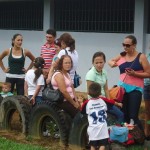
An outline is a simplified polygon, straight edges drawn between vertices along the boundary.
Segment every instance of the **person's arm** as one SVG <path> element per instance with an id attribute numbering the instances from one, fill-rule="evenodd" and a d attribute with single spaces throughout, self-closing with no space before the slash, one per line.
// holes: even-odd
<path id="1" fill-rule="evenodd" d="M 108 65 L 111 67 L 117 67 L 118 66 L 117 63 L 118 59 L 119 60 L 121 56 L 119 55 L 120 56 L 116 56 L 116 57 L 111 59 L 111 60 L 108 61 Z"/>
<path id="2" fill-rule="evenodd" d="M 31 61 L 31 62 L 27 69 L 26 68 L 26 72 L 33 67 L 33 62 L 35 59 L 35 58 L 32 53 L 28 50 L 25 50 L 25 56 L 27 56 Z"/>
<path id="3" fill-rule="evenodd" d="M 56 74 L 54 78 L 57 83 L 58 87 L 58 88 L 62 93 L 65 99 L 70 103 L 76 108 L 79 108 L 80 107 L 78 102 L 73 100 L 73 99 L 69 94 L 67 90 L 66 83 L 65 85 L 64 75 L 63 77 L 62 73 L 57 73 L 59 74 Z"/>
<path id="4" fill-rule="evenodd" d="M 57 60 L 52 63 L 50 68 L 49 71 L 48 76 L 46 82 L 48 85 L 50 83 L 52 75 L 53 75 L 54 71 L 54 70 L 57 66 L 59 62 L 59 57 Z"/>
<path id="5" fill-rule="evenodd" d="M 37 85 L 36 88 L 34 95 L 32 96 L 30 100 L 31 100 L 33 105 L 35 104 L 35 99 L 38 94 L 40 91 L 42 85 Z"/>
<path id="6" fill-rule="evenodd" d="M 89 93 L 88 88 L 89 90 L 89 87 L 93 82 L 94 81 L 86 80 L 87 86 L 87 93 Z"/>
<path id="7" fill-rule="evenodd" d="M 108 86 L 108 82 L 106 80 L 106 84 L 104 85 L 104 89 L 106 98 L 110 99 Z"/>
<path id="8" fill-rule="evenodd" d="M 150 78 L 150 65 L 145 55 L 146 54 L 141 54 L 139 60 L 143 68 L 144 72 L 137 72 L 132 69 L 131 69 L 125 72 L 128 73 L 126 74 L 133 76 L 141 78 Z"/>
<path id="9" fill-rule="evenodd" d="M 27 96 L 28 96 L 28 85 L 26 81 L 25 80 L 24 87 L 24 95 Z"/>
<path id="10" fill-rule="evenodd" d="M 7 49 L 3 51 L 0 55 L 0 67 L 2 68 L 3 72 L 7 73 L 9 70 L 9 68 L 5 68 L 5 67 L 2 60 L 3 60 L 3 58 L 9 55 L 9 49 Z"/>

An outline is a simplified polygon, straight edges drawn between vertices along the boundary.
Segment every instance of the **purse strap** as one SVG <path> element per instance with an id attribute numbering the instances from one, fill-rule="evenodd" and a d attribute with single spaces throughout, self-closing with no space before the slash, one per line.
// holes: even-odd
<path id="1" fill-rule="evenodd" d="M 129 68 L 132 69 L 132 67 L 135 62 L 140 56 L 142 53 L 141 52 L 139 53 L 138 54 L 132 63 Z M 126 74 L 123 80 L 124 82 L 127 76 L 127 74 Z"/>

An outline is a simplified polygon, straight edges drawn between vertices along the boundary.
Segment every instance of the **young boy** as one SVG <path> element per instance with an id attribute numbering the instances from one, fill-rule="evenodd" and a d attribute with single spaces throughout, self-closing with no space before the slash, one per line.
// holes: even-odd
<path id="1" fill-rule="evenodd" d="M 107 112 L 107 106 L 105 102 L 99 97 L 101 94 L 101 88 L 100 84 L 93 82 L 89 87 L 88 93 L 92 98 L 88 99 L 90 100 L 85 101 L 83 105 L 82 106 L 81 111 L 82 113 L 86 113 L 88 115 L 88 119 L 89 125 L 87 130 L 89 137 L 89 143 L 91 147 L 91 150 L 96 150 L 97 148 L 100 150 L 105 150 L 105 147 L 108 143 L 108 137 L 109 137 L 107 125 L 106 119 L 107 117 L 106 110 Z"/>
<path id="2" fill-rule="evenodd" d="M 2 90 L 0 94 L 3 98 L 8 97 L 6 96 L 11 96 L 14 95 L 10 92 L 11 90 L 11 83 L 7 82 L 6 82 L 2 84 Z"/>

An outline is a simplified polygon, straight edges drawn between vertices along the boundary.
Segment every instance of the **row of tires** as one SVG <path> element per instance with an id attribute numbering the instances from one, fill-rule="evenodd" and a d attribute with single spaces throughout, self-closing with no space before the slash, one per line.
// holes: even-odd
<path id="1" fill-rule="evenodd" d="M 12 130 L 16 129 L 18 130 L 23 134 L 27 136 L 32 136 L 30 137 L 38 139 L 41 138 L 45 138 L 45 136 L 57 139 L 64 146 L 69 146 L 72 150 L 89 149 L 88 144 L 87 128 L 88 124 L 87 118 L 86 116 L 81 114 L 82 113 L 78 113 L 72 121 L 72 119 L 66 112 L 61 109 L 55 104 L 48 101 L 44 101 L 38 104 L 36 104 L 33 108 L 27 97 L 21 96 L 11 96 L 0 100 L 0 120 L 1 130 Z M 114 117 L 108 114 L 108 125 L 112 125 L 115 121 Z"/>

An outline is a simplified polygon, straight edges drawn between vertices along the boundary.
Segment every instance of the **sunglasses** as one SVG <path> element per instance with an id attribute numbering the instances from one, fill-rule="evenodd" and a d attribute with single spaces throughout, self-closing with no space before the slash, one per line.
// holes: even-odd
<path id="1" fill-rule="evenodd" d="M 132 44 L 133 45 L 122 43 L 122 46 L 125 47 L 130 48 L 130 46 L 134 45 Z"/>

